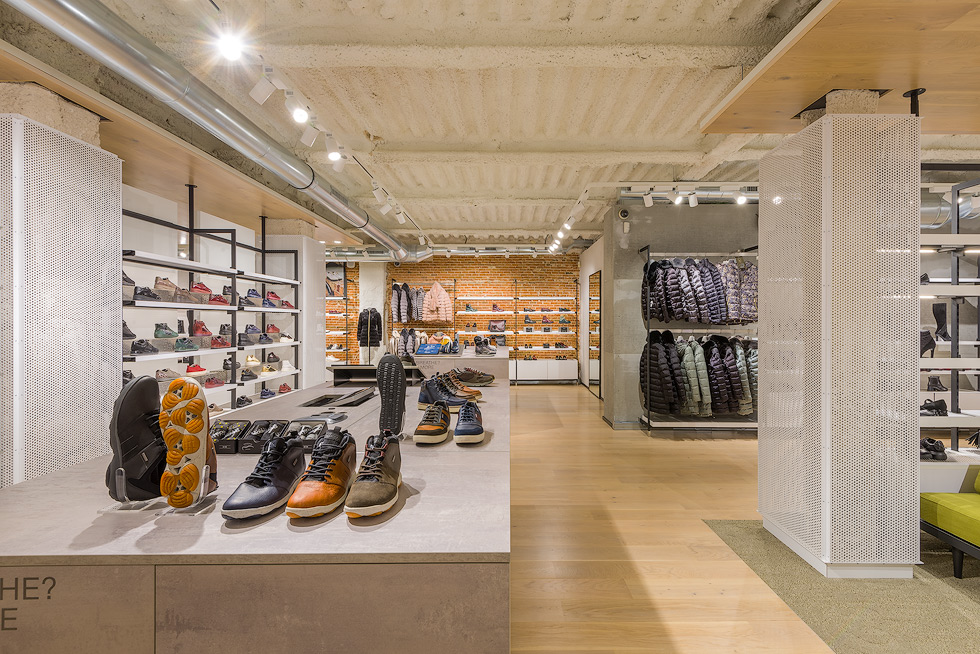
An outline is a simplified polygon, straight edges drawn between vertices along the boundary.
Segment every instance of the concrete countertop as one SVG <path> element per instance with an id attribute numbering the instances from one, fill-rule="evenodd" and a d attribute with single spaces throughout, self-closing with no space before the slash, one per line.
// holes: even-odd
<path id="1" fill-rule="evenodd" d="M 380 516 L 350 520 L 339 510 L 317 519 L 290 520 L 281 509 L 261 518 L 227 522 L 220 514 L 220 505 L 255 466 L 258 455 L 218 455 L 218 491 L 205 501 L 207 508 L 198 515 L 169 513 L 165 503 L 154 510 L 99 512 L 113 505 L 104 484 L 107 456 L 0 490 L 0 565 L 101 565 L 171 563 L 386 563 L 409 562 L 508 562 L 510 557 L 510 407 L 508 383 L 499 381 L 484 389 L 480 405 L 488 435 L 483 444 L 457 447 L 451 436 L 440 445 L 415 445 L 410 438 L 423 413 L 417 407 L 418 387 L 407 388 L 405 437 L 401 443 L 403 484 L 397 506 Z M 296 406 L 332 389 L 323 384 L 256 407 L 230 413 L 228 419 L 296 419 L 324 410 Z M 349 430 L 357 441 L 359 461 L 368 435 L 376 433 L 380 399 L 377 394 L 359 407 L 346 407 L 350 418 L 336 425 Z"/>

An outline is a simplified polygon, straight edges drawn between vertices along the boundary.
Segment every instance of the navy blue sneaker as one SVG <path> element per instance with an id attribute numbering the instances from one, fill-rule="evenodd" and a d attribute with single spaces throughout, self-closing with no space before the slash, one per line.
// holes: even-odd
<path id="1" fill-rule="evenodd" d="M 247 334 L 258 334 L 262 332 L 256 325 L 252 324 L 246 325 L 244 333 Z"/>
<path id="2" fill-rule="evenodd" d="M 238 305 L 241 306 L 256 306 L 254 302 L 245 297 L 240 295 Z"/>
<path id="3" fill-rule="evenodd" d="M 481 411 L 475 402 L 467 401 L 458 411 L 457 423 L 454 432 L 454 441 L 458 444 L 470 444 L 479 443 L 484 440 L 484 431 Z"/>
<path id="4" fill-rule="evenodd" d="M 440 384 L 438 379 L 433 378 L 423 382 L 421 386 L 418 401 L 418 408 L 424 410 L 428 406 L 440 400 L 445 401 L 451 413 L 458 413 L 461 407 L 466 404 L 466 400 L 455 396 L 451 394 Z"/>
<path id="5" fill-rule="evenodd" d="M 259 298 L 263 297 L 253 288 L 250 288 L 252 289 L 249 289 L 246 295 L 247 298 Z"/>
<path id="6" fill-rule="evenodd" d="M 260 399 L 268 399 L 276 396 L 276 393 L 270 389 L 262 389 L 260 395 Z M 482 436 L 481 439 L 482 441 Z"/>
<path id="7" fill-rule="evenodd" d="M 268 334 L 263 333 L 259 336 L 258 343 L 261 344 L 271 344 L 274 342 Z"/>
<path id="8" fill-rule="evenodd" d="M 272 301 L 268 299 L 263 299 L 262 302 L 262 307 L 269 308 L 277 308 L 276 304 Z"/>

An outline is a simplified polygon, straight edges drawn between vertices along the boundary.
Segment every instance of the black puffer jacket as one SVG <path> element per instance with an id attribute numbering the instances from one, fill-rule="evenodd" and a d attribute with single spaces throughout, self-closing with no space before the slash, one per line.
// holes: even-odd
<path id="1" fill-rule="evenodd" d="M 698 313 L 698 318 L 697 322 L 704 323 L 711 323 L 707 297 L 705 289 L 697 263 L 692 257 L 685 260 L 685 265 L 693 293 Z"/>
<path id="2" fill-rule="evenodd" d="M 644 321 L 651 320 L 663 321 L 663 307 L 655 291 L 655 278 L 658 267 L 658 262 L 654 261 L 648 261 L 644 264 L 643 277 L 641 284 L 641 310 Z"/>
<path id="3" fill-rule="evenodd" d="M 727 380 L 727 372 L 724 364 L 723 355 L 719 350 L 717 343 L 707 338 L 702 345 L 707 366 L 712 410 L 714 414 L 723 414 L 729 412 L 729 402 L 730 398 L 728 392 L 729 384 Z"/>
<path id="4" fill-rule="evenodd" d="M 358 343 L 360 347 L 373 347 L 380 346 L 381 342 L 382 326 L 382 319 L 380 313 L 374 308 L 369 308 L 361 311 L 358 318 L 357 335 Z"/>
<path id="5" fill-rule="evenodd" d="M 710 317 L 713 324 L 725 324 L 727 320 L 727 306 L 721 276 L 715 265 L 707 259 L 702 259 L 698 265 L 707 298 Z"/>
<path id="6" fill-rule="evenodd" d="M 652 291 L 654 295 L 652 301 L 656 302 L 659 308 L 654 310 L 654 318 L 664 322 L 668 322 L 672 319 L 668 297 L 667 289 L 666 272 L 661 262 L 657 261 L 653 266 L 653 280 Z"/>
<path id="7" fill-rule="evenodd" d="M 693 289 L 684 260 L 676 258 L 669 262 L 672 267 L 677 271 L 677 277 L 680 289 L 683 309 L 683 316 L 678 316 L 678 319 L 682 319 L 694 323 L 698 322 L 698 313 L 696 301 Z"/>
<path id="8" fill-rule="evenodd" d="M 639 369 L 640 377 L 640 386 L 644 408 L 652 412 L 667 414 L 671 412 L 671 406 L 677 404 L 667 352 L 661 342 L 660 332 L 651 331 L 642 352 Z"/>
<path id="9" fill-rule="evenodd" d="M 685 372 L 678 353 L 675 340 L 672 334 L 668 329 L 660 333 L 660 340 L 665 351 L 667 363 L 669 370 L 669 383 L 672 389 L 675 400 L 670 407 L 671 413 L 679 412 L 683 406 L 686 400 L 686 395 L 684 379 Z"/>

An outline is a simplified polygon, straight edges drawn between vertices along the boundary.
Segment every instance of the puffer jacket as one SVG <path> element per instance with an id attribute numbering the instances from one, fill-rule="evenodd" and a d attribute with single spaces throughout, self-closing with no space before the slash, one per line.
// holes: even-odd
<path id="1" fill-rule="evenodd" d="M 662 262 L 659 261 L 654 264 L 653 275 L 653 282 L 652 291 L 654 295 L 652 301 L 656 303 L 654 314 L 655 318 L 664 322 L 670 322 L 672 318 L 670 308 L 671 307 L 667 288 L 667 274 Z"/>
<path id="2" fill-rule="evenodd" d="M 644 408 L 652 412 L 664 414 L 670 413 L 670 408 L 676 401 L 673 391 L 673 385 L 666 352 L 661 342 L 660 332 L 650 331 L 640 359 L 640 385 Z"/>
<path id="3" fill-rule="evenodd" d="M 427 322 L 449 322 L 452 318 L 452 301 L 449 295 L 438 282 L 434 282 L 431 288 L 426 294 L 423 307 L 423 314 L 422 319 Z"/>
<path id="4" fill-rule="evenodd" d="M 390 305 L 391 307 L 392 322 L 396 323 L 400 322 L 401 288 L 397 283 L 392 284 Z"/>
<path id="5" fill-rule="evenodd" d="M 753 414 L 753 405 L 752 394 L 748 377 L 748 366 L 745 352 L 739 339 L 731 339 L 731 346 L 735 357 L 741 390 L 741 395 L 739 399 L 737 413 L 744 416 Z"/>
<path id="6" fill-rule="evenodd" d="M 359 315 L 357 329 L 357 336 L 359 347 L 373 347 L 380 346 L 382 338 L 382 319 L 380 313 L 373 307 L 362 310 Z"/>
<path id="7" fill-rule="evenodd" d="M 753 408 L 756 413 L 759 408 L 758 401 L 758 350 L 756 342 L 750 340 L 746 345 L 746 353 L 749 382 L 753 403 Z"/>
<path id="8" fill-rule="evenodd" d="M 686 401 L 685 390 L 685 376 L 677 349 L 676 342 L 672 334 L 668 329 L 661 333 L 661 342 L 667 356 L 667 361 L 670 373 L 670 382 L 675 396 L 675 400 L 671 405 L 671 413 L 678 412 Z"/>
<path id="9" fill-rule="evenodd" d="M 400 322 L 408 322 L 412 320 L 411 305 L 412 290 L 407 283 L 403 283 L 401 287 L 400 300 Z"/>
<path id="10" fill-rule="evenodd" d="M 725 382 L 727 383 L 727 392 L 729 397 L 728 404 L 729 412 L 737 412 L 739 408 L 739 401 L 742 395 L 742 390 L 741 383 L 734 351 L 728 339 L 719 335 L 715 335 L 710 338 L 717 344 L 721 356 L 724 369 Z"/>
<path id="11" fill-rule="evenodd" d="M 707 259 L 704 259 L 700 262 L 699 267 L 707 296 L 712 324 L 725 324 L 728 320 L 725 296 L 720 274 L 714 264 Z"/>
<path id="12" fill-rule="evenodd" d="M 650 302 L 650 279 L 648 273 L 652 265 L 652 261 L 648 260 L 644 263 L 642 275 L 640 299 L 641 303 L 641 316 L 644 321 L 650 320 L 652 315 L 652 308 Z"/>
<path id="13" fill-rule="evenodd" d="M 710 316 L 708 308 L 708 303 L 704 285 L 697 264 L 693 258 L 689 258 L 685 260 L 685 265 L 692 290 L 697 310 L 698 318 L 696 322 L 710 324 Z"/>
<path id="14" fill-rule="evenodd" d="M 410 305 L 411 321 L 422 321 L 422 313 L 425 294 L 424 290 L 420 287 L 411 289 L 410 294 Z"/>
<path id="15" fill-rule="evenodd" d="M 698 414 L 701 417 L 711 417 L 712 413 L 711 396 L 709 376 L 705 354 L 701 344 L 692 336 L 691 336 L 688 342 L 688 347 L 694 356 L 694 360 L 696 373 L 696 380 L 700 397 L 700 404 Z"/>
<path id="16" fill-rule="evenodd" d="M 681 293 L 681 298 L 683 310 L 683 316 L 678 316 L 678 318 L 694 323 L 698 322 L 698 313 L 696 301 L 694 293 L 684 259 L 676 258 L 669 262 L 677 272 L 677 277 Z"/>
<path id="17" fill-rule="evenodd" d="M 685 320 L 684 298 L 682 288 L 680 283 L 679 270 L 669 261 L 664 261 L 662 265 L 664 272 L 667 306 L 670 316 L 670 320 Z"/>
<path id="18" fill-rule="evenodd" d="M 758 267 L 750 262 L 746 261 L 741 268 L 740 311 L 742 321 L 748 323 L 758 321 L 758 293 L 759 271 Z"/>
<path id="19" fill-rule="evenodd" d="M 679 413 L 686 415 L 697 415 L 700 409 L 701 398 L 695 359 L 694 349 L 682 337 L 678 337 L 676 344 L 677 351 L 680 358 L 685 380 L 685 400 Z"/>
<path id="20" fill-rule="evenodd" d="M 729 400 L 727 375 L 723 360 L 723 356 L 716 343 L 709 338 L 705 340 L 702 344 L 707 365 L 712 411 L 715 414 L 729 413 Z"/>
<path id="21" fill-rule="evenodd" d="M 728 314 L 728 322 L 733 323 L 741 322 L 741 273 L 735 260 L 730 259 L 716 265 L 720 275 Z"/>
<path id="22" fill-rule="evenodd" d="M 420 331 L 416 333 L 416 337 L 415 350 L 417 352 L 418 348 L 422 345 L 428 343 L 428 336 L 426 332 Z"/>

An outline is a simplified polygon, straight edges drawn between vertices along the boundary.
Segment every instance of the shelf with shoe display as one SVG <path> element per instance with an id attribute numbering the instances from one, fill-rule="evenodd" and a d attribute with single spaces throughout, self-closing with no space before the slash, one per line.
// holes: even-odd
<path id="1" fill-rule="evenodd" d="M 929 357 L 927 358 L 920 358 L 919 363 L 920 370 L 949 370 L 953 369 L 960 370 L 971 370 L 980 368 L 980 358 L 976 357 Z"/>
<path id="2" fill-rule="evenodd" d="M 230 348 L 203 348 L 195 350 L 180 352 L 173 351 L 150 354 L 123 354 L 123 362 L 137 362 L 159 360 L 170 360 L 214 354 L 228 353 L 239 349 L 231 346 Z"/>
<path id="3" fill-rule="evenodd" d="M 137 250 L 122 250 L 123 261 L 144 264 L 185 271 L 229 277 L 234 276 L 239 272 L 232 268 L 216 267 L 178 257 L 174 257 Z"/>
<path id="4" fill-rule="evenodd" d="M 463 330 L 455 332 L 460 335 L 512 335 L 516 333 L 511 330 L 497 331 L 473 331 Z"/>
<path id="5" fill-rule="evenodd" d="M 980 297 L 980 284 L 967 284 L 931 283 L 920 285 L 920 299 L 928 299 L 942 297 Z"/>
<path id="6" fill-rule="evenodd" d="M 931 231 L 925 231 L 920 234 L 920 248 L 935 247 L 947 247 L 954 248 L 973 247 L 980 248 L 980 234 L 974 233 L 957 233 L 941 234 Z M 922 254 L 929 254 L 932 252 L 919 252 Z"/>
<path id="7" fill-rule="evenodd" d="M 247 409 L 279 399 L 288 397 L 289 393 L 297 391 L 301 389 L 293 389 L 289 392 L 280 394 L 277 390 L 275 396 L 268 398 L 261 398 L 260 393 L 242 396 L 251 399 L 251 403 L 241 407 L 231 406 L 223 407 L 223 411 L 219 415 L 220 419 L 224 419 L 228 416 L 242 410 Z"/>
<path id="8" fill-rule="evenodd" d="M 258 273 L 248 272 L 242 270 L 238 270 L 237 275 L 239 279 L 257 282 L 269 285 L 294 286 L 298 286 L 301 284 L 298 280 Z"/>
<path id="9" fill-rule="evenodd" d="M 919 420 L 920 428 L 980 428 L 980 412 L 974 411 L 962 411 L 958 413 L 949 412 L 947 416 L 932 416 L 920 415 Z"/>
<path id="10" fill-rule="evenodd" d="M 257 379 L 243 380 L 239 380 L 239 385 L 246 385 L 269 382 L 291 376 L 298 375 L 301 371 L 301 369 L 295 369 L 283 372 L 280 371 L 273 374 L 264 375 L 259 372 Z"/>
<path id="11" fill-rule="evenodd" d="M 490 300 L 500 300 L 513 301 L 515 298 L 511 296 L 460 296 L 456 298 L 457 301 Z"/>
<path id="12" fill-rule="evenodd" d="M 578 380 L 578 341 L 575 329 L 579 323 L 578 314 L 579 306 L 577 277 L 572 274 L 550 281 L 545 285 L 529 280 L 515 280 L 515 314 L 519 317 L 515 326 L 515 345 L 511 351 L 515 383 L 530 382 L 572 383 Z M 561 341 L 570 347 L 560 348 L 553 347 L 555 341 Z M 542 291 L 553 293 L 546 296 Z"/>
<path id="13" fill-rule="evenodd" d="M 302 344 L 301 341 L 285 342 L 277 342 L 279 341 L 273 343 L 242 346 L 235 348 L 240 351 L 250 351 L 271 349 L 278 348 L 283 348 L 297 346 Z"/>
<path id="14" fill-rule="evenodd" d="M 471 311 L 464 310 L 460 311 L 456 311 L 456 315 L 512 315 L 515 311 L 493 311 L 481 310 Z"/>
<path id="15" fill-rule="evenodd" d="M 180 309 L 192 311 L 210 311 L 237 312 L 239 308 L 228 305 L 221 305 L 182 303 L 148 300 L 123 300 L 123 306 L 130 307 L 157 309 Z"/>
<path id="16" fill-rule="evenodd" d="M 668 416 L 663 420 L 656 418 L 649 418 L 645 415 L 641 415 L 639 420 L 643 423 L 655 428 L 712 430 L 749 429 L 754 429 L 758 427 L 758 422 L 752 419 L 741 420 L 707 419 L 695 421 L 679 419 L 675 420 Z"/>
<path id="17" fill-rule="evenodd" d="M 518 296 L 516 300 L 555 301 L 576 301 L 578 297 L 572 296 Z"/>
<path id="18" fill-rule="evenodd" d="M 525 330 L 521 330 L 521 334 L 540 334 L 554 336 L 574 335 L 577 333 L 574 331 L 560 331 L 557 327 L 554 331 L 532 330 L 531 331 Z"/>
<path id="19" fill-rule="evenodd" d="M 344 336 L 348 334 L 348 332 L 347 331 L 339 330 L 327 330 L 324 335 L 331 336 Z"/>
<path id="20" fill-rule="evenodd" d="M 238 307 L 242 310 L 247 312 L 262 313 L 277 313 L 300 314 L 300 309 L 293 309 L 277 307 L 274 308 L 270 307 L 252 307 L 247 306 L 243 307 Z"/>

